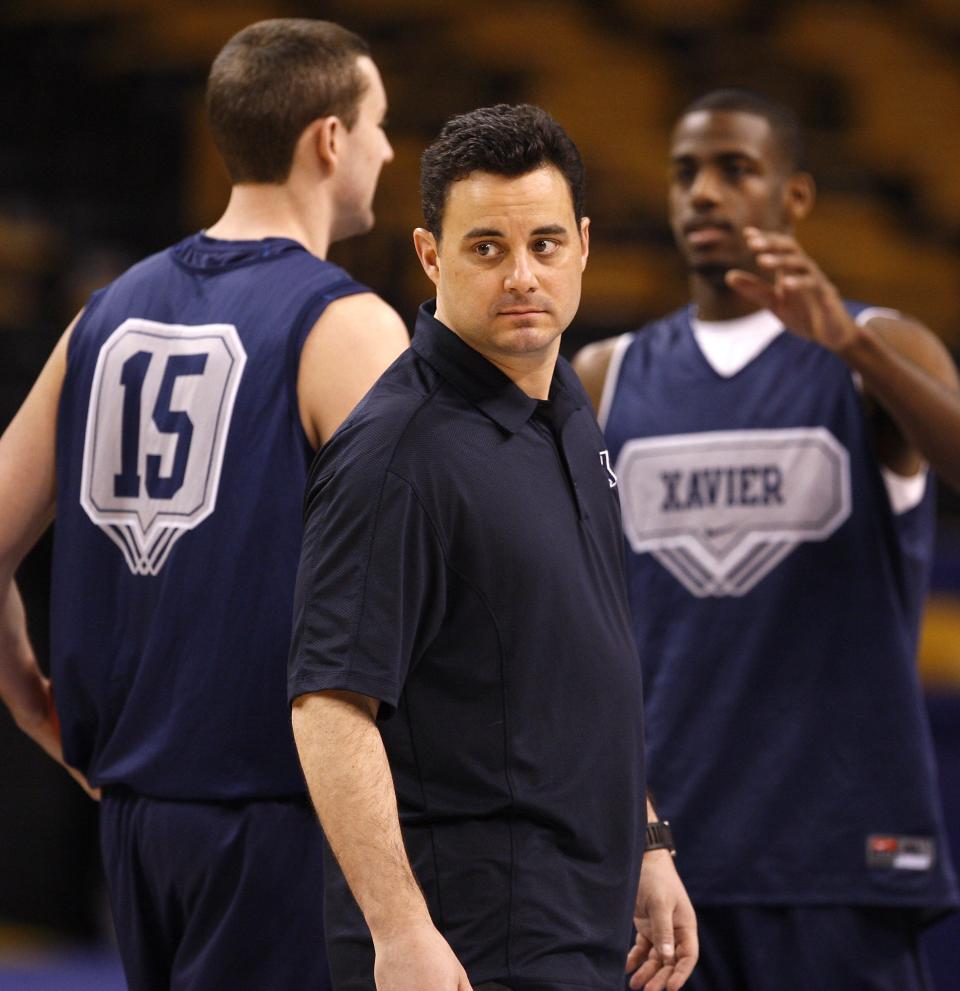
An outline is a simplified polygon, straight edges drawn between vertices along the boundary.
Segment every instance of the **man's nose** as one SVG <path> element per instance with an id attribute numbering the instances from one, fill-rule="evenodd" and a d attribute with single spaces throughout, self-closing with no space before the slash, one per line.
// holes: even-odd
<path id="1" fill-rule="evenodd" d="M 702 209 L 717 205 L 720 201 L 720 187 L 718 178 L 713 169 L 701 169 L 697 173 L 690 187 L 690 200 L 695 207 Z"/>
<path id="2" fill-rule="evenodd" d="M 506 276 L 504 284 L 507 291 L 522 293 L 535 291 L 538 287 L 538 282 L 527 251 L 520 251 L 514 255 L 513 263 Z"/>

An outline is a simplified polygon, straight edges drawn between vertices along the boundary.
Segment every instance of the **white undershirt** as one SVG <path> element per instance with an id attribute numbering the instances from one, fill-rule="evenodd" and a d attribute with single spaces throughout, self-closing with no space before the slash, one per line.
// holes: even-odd
<path id="1" fill-rule="evenodd" d="M 722 377 L 729 378 L 739 372 L 764 350 L 775 338 L 786 331 L 779 319 L 767 309 L 740 318 L 718 321 L 709 321 L 693 316 L 691 322 L 696 342 L 708 363 Z"/>

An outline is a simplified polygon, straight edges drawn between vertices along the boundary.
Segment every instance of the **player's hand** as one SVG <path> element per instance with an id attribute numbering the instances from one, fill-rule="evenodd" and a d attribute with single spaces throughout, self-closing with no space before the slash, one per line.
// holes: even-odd
<path id="1" fill-rule="evenodd" d="M 377 991 L 472 991 L 468 976 L 447 942 L 432 924 L 424 923 L 408 928 L 399 929 L 386 938 L 374 938 L 375 956 L 374 974 Z"/>
<path id="2" fill-rule="evenodd" d="M 628 953 L 625 970 L 630 975 L 629 988 L 647 991 L 679 991 L 694 969 L 699 953 L 696 920 L 693 908 L 674 865 L 672 856 L 665 850 L 655 850 L 644 855 L 637 895 L 634 922 L 637 934 L 635 944 Z"/>
<path id="3" fill-rule="evenodd" d="M 847 312 L 837 289 L 791 235 L 748 227 L 743 231 L 747 246 L 753 253 L 759 275 L 741 270 L 732 270 L 726 273 L 726 284 L 758 307 L 768 309 L 776 315 L 787 329 L 834 352 L 842 351 L 858 339 L 860 330 Z"/>

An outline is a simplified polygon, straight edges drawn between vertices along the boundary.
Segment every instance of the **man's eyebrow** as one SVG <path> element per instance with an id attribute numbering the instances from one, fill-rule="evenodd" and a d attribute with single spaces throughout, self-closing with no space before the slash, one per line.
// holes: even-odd
<path id="1" fill-rule="evenodd" d="M 505 237 L 502 231 L 492 228 L 473 228 L 466 233 L 462 238 L 465 240 L 481 237 Z"/>
<path id="2" fill-rule="evenodd" d="M 683 153 L 670 156 L 670 162 L 674 165 L 679 165 L 695 163 L 701 158 L 706 161 L 712 161 L 727 162 L 737 160 L 759 161 L 759 156 L 745 149 L 732 148 L 715 151 L 703 156 L 699 156 L 693 153 Z"/>
<path id="3" fill-rule="evenodd" d="M 469 240 L 477 238 L 492 237 L 502 238 L 506 236 L 501 230 L 494 228 L 485 228 L 477 227 L 470 230 L 463 236 L 463 240 Z M 530 236 L 538 237 L 547 236 L 562 236 L 568 233 L 567 228 L 562 225 L 556 224 L 542 226 L 532 230 Z"/>

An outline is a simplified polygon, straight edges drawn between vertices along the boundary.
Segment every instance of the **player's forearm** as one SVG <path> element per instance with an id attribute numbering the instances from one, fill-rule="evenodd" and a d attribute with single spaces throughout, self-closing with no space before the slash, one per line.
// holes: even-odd
<path id="1" fill-rule="evenodd" d="M 933 467 L 937 474 L 954 487 L 960 489 L 960 446 L 956 443 L 960 434 L 960 394 L 900 353 L 869 326 L 861 329 L 854 343 L 843 351 L 842 357 L 860 375 L 865 391 L 872 396 L 887 410 L 907 439 Z"/>
<path id="2" fill-rule="evenodd" d="M 19 726 L 29 732 L 30 727 L 47 720 L 49 714 L 49 703 L 44 678 L 38 667 L 28 636 L 23 605 L 15 581 L 8 579 L 0 587 L 0 696 Z"/>
<path id="3" fill-rule="evenodd" d="M 297 698 L 292 713 L 295 740 L 312 799 L 330 845 L 372 933 L 374 941 L 413 926 L 432 925 L 426 903 L 412 871 L 403 842 L 391 773 L 372 709 L 358 697 L 342 693 L 318 693 Z"/>

